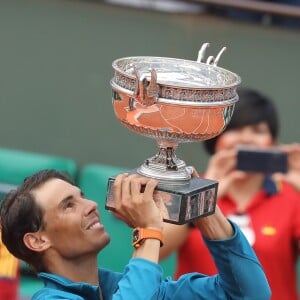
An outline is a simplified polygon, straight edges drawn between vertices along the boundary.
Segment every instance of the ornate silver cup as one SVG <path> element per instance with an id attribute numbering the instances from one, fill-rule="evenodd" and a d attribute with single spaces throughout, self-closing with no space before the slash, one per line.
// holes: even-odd
<path id="1" fill-rule="evenodd" d="M 185 162 L 176 156 L 175 151 L 179 143 L 188 142 L 198 142 L 215 137 L 224 130 L 231 118 L 235 104 L 238 100 L 237 87 L 240 83 L 240 76 L 216 65 L 225 49 L 223 47 L 216 57 L 209 56 L 204 63 L 204 56 L 209 43 L 204 43 L 199 51 L 197 61 L 193 61 L 173 58 L 143 56 L 119 58 L 112 63 L 115 73 L 110 83 L 113 91 L 113 107 L 117 118 L 124 126 L 136 133 L 155 139 L 159 149 L 158 153 L 144 162 L 140 167 L 131 171 L 149 177 L 156 178 L 159 182 L 155 198 L 165 211 L 165 221 L 177 224 L 183 224 L 196 218 L 214 213 L 218 182 L 211 180 L 191 177 Z M 111 187 L 115 177 L 110 177 L 108 185 L 106 209 L 114 209 Z"/>

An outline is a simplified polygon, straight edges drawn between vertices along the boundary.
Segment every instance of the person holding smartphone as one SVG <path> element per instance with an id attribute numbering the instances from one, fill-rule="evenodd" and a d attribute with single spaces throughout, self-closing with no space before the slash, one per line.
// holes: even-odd
<path id="1" fill-rule="evenodd" d="M 238 92 L 240 99 L 237 103 L 231 121 L 225 131 L 218 136 L 210 140 L 204 141 L 205 148 L 211 155 L 204 177 L 219 181 L 217 204 L 226 217 L 238 224 L 255 251 L 266 273 L 272 292 L 272 300 L 280 300 L 284 299 L 297 300 L 297 261 L 300 251 L 300 144 L 284 145 L 278 145 L 278 135 L 279 127 L 278 116 L 275 105 L 269 98 L 254 90 L 242 88 Z M 178 251 L 175 278 L 183 274 L 191 272 L 198 272 L 211 275 L 216 273 L 216 268 L 211 256 L 205 248 L 203 240 L 193 225 L 187 224 L 180 226 L 165 224 L 164 229 L 165 243 L 160 252 L 160 260 L 164 258 L 174 251 Z M 238 161 L 238 152 L 240 148 L 258 149 L 263 151 L 275 148 L 287 154 L 287 173 L 270 173 L 269 170 L 247 171 L 237 169 Z"/>

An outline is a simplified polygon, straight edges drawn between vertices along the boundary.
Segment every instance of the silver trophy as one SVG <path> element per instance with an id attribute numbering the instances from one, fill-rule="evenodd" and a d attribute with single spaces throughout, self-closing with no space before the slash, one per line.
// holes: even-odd
<path id="1" fill-rule="evenodd" d="M 214 213 L 215 209 L 218 183 L 212 180 L 192 177 L 184 161 L 176 156 L 175 151 L 179 143 L 188 142 L 197 142 L 213 138 L 222 132 L 230 121 L 238 95 L 236 90 L 241 81 L 237 74 L 217 66 L 219 59 L 226 48 L 224 46 L 216 57 L 210 56 L 205 61 L 204 56 L 209 43 L 204 43 L 199 51 L 197 61 L 186 60 L 173 58 L 143 56 L 119 58 L 112 63 L 115 73 L 110 83 L 113 91 L 113 107 L 117 118 L 123 125 L 134 132 L 156 140 L 159 149 L 157 154 L 145 160 L 143 164 L 130 172 L 157 179 L 159 183 L 154 196 L 164 213 L 164 221 L 176 224 L 183 224 L 201 216 L 205 216 Z M 114 210 L 114 202 L 112 192 L 112 186 L 115 176 L 109 178 L 107 192 L 106 209 Z"/>

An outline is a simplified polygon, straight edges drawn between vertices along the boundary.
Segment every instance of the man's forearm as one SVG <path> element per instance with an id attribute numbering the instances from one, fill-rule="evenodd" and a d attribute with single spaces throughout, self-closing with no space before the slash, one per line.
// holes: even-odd
<path id="1" fill-rule="evenodd" d="M 230 223 L 225 217 L 217 206 L 214 214 L 206 217 L 200 218 L 195 221 L 194 220 L 194 225 L 199 229 L 204 237 L 211 240 L 222 240 L 230 238 L 234 233 L 233 227 Z"/>
<path id="2" fill-rule="evenodd" d="M 146 239 L 142 245 L 137 249 L 136 248 L 133 254 L 134 259 L 135 258 L 141 258 L 149 260 L 155 263 L 158 263 L 159 258 L 160 242 L 159 240 L 155 239 Z"/>

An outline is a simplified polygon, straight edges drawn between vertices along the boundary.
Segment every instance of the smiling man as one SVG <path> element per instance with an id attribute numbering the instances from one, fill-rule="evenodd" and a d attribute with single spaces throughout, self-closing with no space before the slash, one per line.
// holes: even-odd
<path id="1" fill-rule="evenodd" d="M 126 266 L 123 273 L 118 273 L 97 267 L 97 254 L 109 244 L 110 239 L 101 222 L 96 203 L 86 198 L 67 176 L 54 170 L 43 170 L 26 179 L 19 188 L 6 196 L 2 203 L 0 211 L 2 240 L 12 254 L 28 263 L 39 275 L 46 285 L 33 296 L 33 300 L 48 299 L 106 300 L 111 299 L 198 299 L 269 299 L 270 291 L 265 275 L 252 249 L 236 225 L 228 221 L 217 208 L 215 214 L 195 221 L 194 225 L 198 227 L 218 265 L 219 274 L 211 277 L 198 273 L 187 274 L 175 281 L 169 278 L 162 280 L 162 269 L 158 264 L 159 250 L 163 243 L 162 229 L 164 224 L 160 210 L 154 201 L 153 196 L 157 181 L 137 175 L 120 174 L 114 182 L 114 196 L 116 203 L 116 215 L 135 229 L 133 236 L 133 257 Z M 141 191 L 142 186 L 146 187 Z"/>

